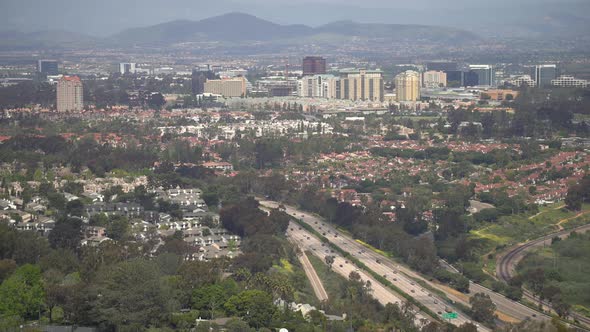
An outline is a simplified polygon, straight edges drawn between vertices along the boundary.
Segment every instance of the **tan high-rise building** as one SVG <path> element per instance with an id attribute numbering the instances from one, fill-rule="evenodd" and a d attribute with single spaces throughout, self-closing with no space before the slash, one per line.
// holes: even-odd
<path id="1" fill-rule="evenodd" d="M 399 74 L 395 77 L 396 95 L 397 101 L 416 101 L 420 99 L 420 74 L 415 71 L 409 70 Z"/>
<path id="2" fill-rule="evenodd" d="M 372 101 L 383 101 L 383 85 L 382 72 L 379 70 L 360 70 L 349 70 L 341 71 L 341 77 L 329 80 L 327 90 L 328 98 L 343 99 L 357 101 L 357 100 Z"/>
<path id="3" fill-rule="evenodd" d="M 244 77 L 236 77 L 231 79 L 207 80 L 204 84 L 204 92 L 207 93 L 217 94 L 221 95 L 225 97 L 238 97 L 245 96 L 247 87 L 246 80 Z"/>
<path id="4" fill-rule="evenodd" d="M 422 86 L 427 88 L 431 88 L 446 87 L 447 83 L 447 75 L 445 72 L 441 71 L 427 71 L 423 73 Z"/>
<path id="5" fill-rule="evenodd" d="M 84 106 L 83 99 L 83 87 L 82 82 L 79 77 L 75 76 L 64 76 L 58 81 L 57 86 L 57 111 L 60 112 L 75 111 L 79 111 L 83 110 Z"/>

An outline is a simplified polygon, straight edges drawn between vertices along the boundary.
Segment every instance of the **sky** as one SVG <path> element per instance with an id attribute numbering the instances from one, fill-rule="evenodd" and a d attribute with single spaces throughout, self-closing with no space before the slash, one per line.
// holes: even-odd
<path id="1" fill-rule="evenodd" d="M 569 15 L 581 15 L 590 12 L 590 0 L 387 0 L 219 0 L 6 0 L 0 0 L 0 31 L 14 30 L 27 32 L 45 30 L 67 30 L 95 36 L 108 36 L 128 28 L 146 26 L 180 19 L 197 20 L 230 12 L 245 12 L 280 24 L 303 24 L 316 26 L 339 20 L 350 20 L 369 23 L 388 23 L 440 25 L 467 28 L 492 30 L 506 24 L 516 24 L 520 21 L 535 20 L 556 12 L 563 12 Z"/>

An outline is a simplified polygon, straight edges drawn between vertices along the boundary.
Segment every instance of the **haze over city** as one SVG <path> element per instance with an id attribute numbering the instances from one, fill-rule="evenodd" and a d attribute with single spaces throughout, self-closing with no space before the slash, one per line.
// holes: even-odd
<path id="1" fill-rule="evenodd" d="M 590 0 L 493 1 L 469 0 L 362 1 L 342 0 L 103 0 L 4 0 L 0 2 L 0 331 L 55 332 L 222 332 L 321 332 L 388 331 L 419 332 L 590 332 L 590 17 Z"/>

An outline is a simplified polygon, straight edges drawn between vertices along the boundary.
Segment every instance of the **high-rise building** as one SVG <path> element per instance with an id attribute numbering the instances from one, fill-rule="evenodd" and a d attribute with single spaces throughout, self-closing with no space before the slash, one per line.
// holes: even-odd
<path id="1" fill-rule="evenodd" d="M 422 83 L 423 87 L 430 88 L 446 87 L 447 85 L 447 75 L 445 72 L 441 71 L 427 71 L 423 73 L 422 78 Z"/>
<path id="2" fill-rule="evenodd" d="M 551 81 L 557 78 L 557 66 L 554 64 L 545 64 L 543 65 L 539 65 L 535 66 L 534 73 L 534 78 L 537 87 L 544 87 L 551 86 Z"/>
<path id="3" fill-rule="evenodd" d="M 489 65 L 469 65 L 469 72 L 477 75 L 477 83 L 475 84 L 471 81 L 468 83 L 466 79 L 465 86 L 473 86 L 477 85 L 482 86 L 495 86 L 495 77 L 493 67 Z"/>
<path id="4" fill-rule="evenodd" d="M 135 74 L 136 72 L 136 63 L 120 63 L 119 68 L 120 72 L 122 75 L 127 74 Z"/>
<path id="5" fill-rule="evenodd" d="M 82 82 L 79 77 L 75 76 L 64 76 L 57 82 L 57 111 L 60 112 L 75 111 L 79 111 L 83 110 L 84 106 L 83 101 L 83 87 Z"/>
<path id="6" fill-rule="evenodd" d="M 192 71 L 191 82 L 191 90 L 193 95 L 203 94 L 205 91 L 205 83 L 207 80 L 211 80 L 215 79 L 215 75 L 212 71 L 208 70 L 199 70 L 195 69 Z"/>
<path id="7" fill-rule="evenodd" d="M 310 97 L 329 98 L 329 91 L 330 81 L 336 78 L 332 75 L 314 75 L 312 76 L 306 76 L 299 80 L 297 89 L 298 91 L 298 96 L 303 97 Z"/>
<path id="8" fill-rule="evenodd" d="M 326 73 L 326 59 L 322 57 L 316 56 L 308 56 L 303 59 L 302 68 L 303 72 L 303 76 L 311 75 L 324 74 Z"/>
<path id="9" fill-rule="evenodd" d="M 58 67 L 58 61 L 54 60 L 38 60 L 37 65 L 37 72 L 42 73 L 48 75 L 57 75 L 59 74 Z"/>
<path id="10" fill-rule="evenodd" d="M 430 62 L 426 63 L 426 66 L 429 71 L 441 71 L 445 72 L 452 71 L 457 71 L 458 67 L 456 62 L 441 62 L 438 61 L 434 62 Z"/>
<path id="11" fill-rule="evenodd" d="M 420 99 L 420 74 L 415 71 L 408 70 L 399 74 L 394 78 L 396 91 L 396 95 L 397 101 L 416 101 Z"/>
<path id="12" fill-rule="evenodd" d="M 373 101 L 382 101 L 384 97 L 382 72 L 379 70 L 373 70 L 355 69 L 353 70 L 345 70 L 341 71 L 341 77 L 336 79 L 331 80 L 331 87 L 327 88 L 334 93 L 335 98 L 339 99 Z"/>
<path id="13" fill-rule="evenodd" d="M 458 70 L 454 70 L 456 71 L 446 71 L 447 77 L 447 84 L 448 86 L 455 87 L 464 86 L 464 76 L 465 72 Z"/>
<path id="14" fill-rule="evenodd" d="M 235 77 L 237 78 L 225 79 L 208 79 L 204 84 L 204 92 L 207 93 L 217 94 L 221 95 L 225 97 L 238 97 L 245 96 L 247 91 L 247 80 L 243 77 Z"/>

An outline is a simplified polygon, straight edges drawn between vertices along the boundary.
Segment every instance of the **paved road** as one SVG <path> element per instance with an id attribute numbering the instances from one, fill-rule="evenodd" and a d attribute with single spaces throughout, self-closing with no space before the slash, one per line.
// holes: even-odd
<path id="1" fill-rule="evenodd" d="M 337 252 L 333 251 L 328 245 L 322 244 L 320 240 L 310 233 L 295 223 L 291 222 L 287 231 L 287 237 L 299 246 L 301 250 L 308 250 L 325 262 L 325 256 L 332 256 L 335 258 L 332 266 L 332 270 L 347 279 L 352 271 L 356 271 L 360 276 L 362 281 L 370 281 L 372 290 L 372 296 L 382 304 L 393 303 L 400 305 L 406 300 L 387 287 L 381 284 L 370 275 L 364 271 L 358 268 Z M 416 317 L 416 324 L 423 324 L 429 318 L 417 312 Z"/>
<path id="2" fill-rule="evenodd" d="M 305 252 L 302 251 L 298 256 L 307 277 L 310 282 L 316 296 L 320 301 L 328 301 L 328 295 L 323 285 L 314 268 L 308 258 Z"/>
<path id="3" fill-rule="evenodd" d="M 498 257 L 497 264 L 496 273 L 499 278 L 507 282 L 509 280 L 515 275 L 515 270 L 519 262 L 525 257 L 527 253 L 537 248 L 549 245 L 554 237 L 566 238 L 570 234 L 575 231 L 580 232 L 590 231 L 590 223 L 570 230 L 559 231 L 525 243 L 516 245 L 510 248 Z M 572 313 L 571 316 L 587 327 L 590 327 L 590 318 L 584 316 L 576 313 Z M 534 297 L 530 291 L 524 290 L 524 297 L 533 302 L 538 302 L 538 298 Z M 543 301 L 543 305 L 550 308 L 550 303 Z"/>
<path id="4" fill-rule="evenodd" d="M 312 214 L 301 211 L 289 206 L 285 206 L 288 214 L 305 222 L 338 246 L 365 264 L 368 268 L 389 280 L 404 292 L 436 313 L 441 316 L 445 311 L 451 311 L 459 313 L 458 318 L 452 321 L 453 324 L 460 325 L 467 322 L 471 322 L 470 318 L 460 312 L 450 303 L 422 288 L 413 278 L 425 280 L 416 273 L 398 264 L 383 256 L 365 248 L 362 244 L 358 243 L 346 235 Z M 387 293 L 392 293 L 389 288 L 382 286 L 378 289 L 374 287 L 374 296 L 382 303 L 400 301 L 400 299 L 382 301 Z M 320 242 L 314 236 L 299 238 L 302 246 L 313 249 Z M 344 258 L 338 256 L 334 265 L 334 269 L 351 267 L 345 276 L 352 271 L 352 265 L 347 263 L 340 265 Z M 275 209 L 279 203 L 271 201 L 260 201 L 260 205 Z M 478 326 L 479 331 L 490 331 L 482 326 Z M 330 253 L 327 247 L 328 252 L 323 252 L 324 256 L 328 254 L 336 256 L 336 253 Z M 297 227 L 296 232 L 305 232 Z M 363 280 L 369 275 L 364 274 Z"/>

